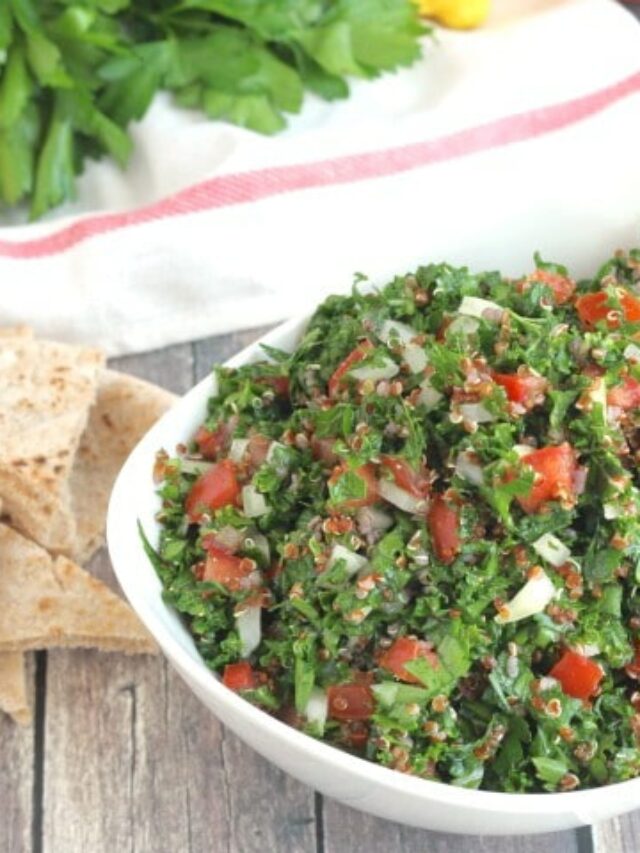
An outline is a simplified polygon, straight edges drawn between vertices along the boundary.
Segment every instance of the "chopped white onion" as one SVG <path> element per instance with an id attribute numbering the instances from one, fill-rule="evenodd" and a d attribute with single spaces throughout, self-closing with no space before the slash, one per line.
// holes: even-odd
<path id="1" fill-rule="evenodd" d="M 328 713 L 328 697 L 325 691 L 315 686 L 311 691 L 310 695 L 303 713 L 308 722 L 316 724 L 323 727 L 326 721 Z"/>
<path id="2" fill-rule="evenodd" d="M 549 602 L 554 598 L 556 591 L 552 582 L 545 572 L 538 566 L 533 575 L 511 600 L 511 601 L 501 607 L 495 621 L 501 624 L 516 622 L 543 611 Z"/>
<path id="3" fill-rule="evenodd" d="M 370 380 L 375 382 L 381 380 L 394 378 L 400 370 L 399 365 L 391 359 L 385 358 L 383 364 L 379 365 L 370 365 L 354 369 L 350 371 L 350 375 L 361 381 Z"/>
<path id="4" fill-rule="evenodd" d="M 424 349 L 420 346 L 416 344 L 409 344 L 403 348 L 403 357 L 411 372 L 414 374 L 420 373 L 424 371 L 428 363 L 428 358 Z"/>
<path id="5" fill-rule="evenodd" d="M 328 570 L 339 560 L 344 560 L 348 576 L 352 576 L 359 572 L 368 562 L 365 557 L 354 552 L 340 544 L 335 544 L 332 549 L 327 565 Z"/>
<path id="6" fill-rule="evenodd" d="M 249 484 L 242 488 L 242 492 L 243 510 L 245 515 L 250 518 L 261 516 L 267 512 L 269 507 L 263 495 L 259 493 L 253 484 Z"/>
<path id="7" fill-rule="evenodd" d="M 201 460 L 196 460 L 188 458 L 183 458 L 181 461 L 181 473 L 201 475 L 212 469 L 215 463 Z"/>
<path id="8" fill-rule="evenodd" d="M 379 493 L 382 498 L 405 512 L 413 514 L 417 514 L 423 511 L 426 507 L 426 500 L 413 495 L 398 486 L 392 481 L 382 479 L 379 483 Z"/>
<path id="9" fill-rule="evenodd" d="M 468 403 L 459 405 L 459 412 L 465 420 L 475 423 L 487 423 L 495 421 L 495 416 L 481 403 Z"/>
<path id="10" fill-rule="evenodd" d="M 599 655 L 601 651 L 600 647 L 596 644 L 581 644 L 575 646 L 574 649 L 575 651 L 585 657 L 593 657 Z"/>
<path id="11" fill-rule="evenodd" d="M 403 346 L 409 343 L 419 334 L 413 328 L 401 322 L 392 320 L 386 320 L 380 328 L 379 337 L 387 345 L 391 344 L 396 341 Z"/>
<path id="12" fill-rule="evenodd" d="M 562 566 L 571 556 L 571 551 L 564 543 L 550 533 L 545 533 L 533 543 L 534 550 L 545 560 L 556 568 Z"/>
<path id="13" fill-rule="evenodd" d="M 232 441 L 229 452 L 229 458 L 236 463 L 240 463 L 242 460 L 248 447 L 249 439 L 243 438 L 237 438 Z"/>
<path id="14" fill-rule="evenodd" d="M 640 362 L 640 348 L 636 344 L 630 343 L 626 347 L 623 353 L 624 357 L 629 360 L 635 362 Z"/>
<path id="15" fill-rule="evenodd" d="M 383 532 L 390 528 L 393 524 L 393 519 L 386 513 L 372 506 L 366 506 L 358 509 L 356 515 L 359 531 L 366 536 L 372 533 Z"/>
<path id="16" fill-rule="evenodd" d="M 483 485 L 484 481 L 484 476 L 482 467 L 476 462 L 472 453 L 468 451 L 461 451 L 457 457 L 455 467 L 455 473 L 460 477 L 477 486 Z"/>
<path id="17" fill-rule="evenodd" d="M 621 507 L 612 503 L 603 503 L 603 512 L 605 520 L 613 520 L 622 517 L 624 513 Z"/>
<path id="18" fill-rule="evenodd" d="M 233 553 L 240 549 L 245 539 L 245 531 L 229 525 L 212 534 L 213 543 L 223 549 Z"/>
<path id="19" fill-rule="evenodd" d="M 443 397 L 443 394 L 438 391 L 430 384 L 429 380 L 424 380 L 420 386 L 421 390 L 417 400 L 418 404 L 425 406 L 428 410 L 434 408 L 440 401 Z"/>
<path id="20" fill-rule="evenodd" d="M 554 688 L 558 685 L 558 681 L 554 678 L 549 676 L 543 676 L 539 679 L 538 686 L 540 691 L 546 691 Z"/>
<path id="21" fill-rule="evenodd" d="M 528 455 L 536 449 L 529 445 L 521 444 L 515 444 L 512 449 L 515 453 L 521 458 Z"/>
<path id="22" fill-rule="evenodd" d="M 446 329 L 445 335 L 461 334 L 464 335 L 472 335 L 479 329 L 480 323 L 478 319 L 468 316 L 462 315 L 455 318 Z"/>
<path id="23" fill-rule="evenodd" d="M 459 314 L 478 318 L 497 319 L 503 314 L 504 310 L 501 306 L 492 301 L 470 296 L 464 296 L 458 310 Z"/>
<path id="24" fill-rule="evenodd" d="M 257 606 L 249 606 L 236 614 L 236 629 L 240 638 L 242 656 L 246 658 L 258 647 L 261 641 L 261 607 Z"/>

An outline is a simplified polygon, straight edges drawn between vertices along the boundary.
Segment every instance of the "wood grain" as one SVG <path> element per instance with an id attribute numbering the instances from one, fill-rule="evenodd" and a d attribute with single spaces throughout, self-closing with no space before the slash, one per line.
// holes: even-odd
<path id="1" fill-rule="evenodd" d="M 34 747 L 35 731 L 33 726 L 19 726 L 8 717 L 0 713 L 0 851 L 8 853 L 26 853 L 31 850 L 32 840 L 32 827 L 34 819 L 33 798 L 35 772 L 35 751 Z M 33 707 L 34 699 L 35 669 L 34 654 L 27 654 L 27 683 L 30 700 Z"/>
<path id="2" fill-rule="evenodd" d="M 367 851 L 400 851 L 404 853 L 466 853 L 472 850 L 476 853 L 546 853 L 585 853 L 584 849 L 579 847 L 577 832 L 565 832 L 532 836 L 484 837 L 455 835 L 425 831 L 382 820 L 350 808 L 330 799 L 325 799 L 323 810 L 323 832 L 325 853 L 358 853 Z"/>
<path id="3" fill-rule="evenodd" d="M 632 813 L 593 827 L 592 833 L 595 853 L 637 853 L 640 848 L 640 810 Z"/>

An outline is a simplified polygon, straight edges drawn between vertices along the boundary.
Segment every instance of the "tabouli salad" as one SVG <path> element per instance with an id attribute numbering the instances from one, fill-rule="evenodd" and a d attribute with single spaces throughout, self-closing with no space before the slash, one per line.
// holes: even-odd
<path id="1" fill-rule="evenodd" d="M 640 250 L 614 256 L 592 279 L 575 284 L 564 267 L 537 260 L 534 272 L 514 281 L 494 272 L 476 274 L 444 264 L 425 266 L 376 290 L 330 297 L 317 309 L 293 354 L 265 347 L 265 360 L 235 369 L 216 367 L 219 394 L 209 401 L 208 416 L 189 446 L 158 455 L 155 472 L 162 498 L 159 552 L 145 546 L 163 582 L 165 599 L 183 615 L 204 659 L 230 689 L 296 728 L 397 771 L 466 787 L 509 792 L 566 791 L 625 780 L 640 774 L 640 481 Z"/>

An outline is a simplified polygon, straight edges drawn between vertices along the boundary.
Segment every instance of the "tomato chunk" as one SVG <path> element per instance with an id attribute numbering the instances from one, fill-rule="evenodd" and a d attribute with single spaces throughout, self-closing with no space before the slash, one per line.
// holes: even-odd
<path id="1" fill-rule="evenodd" d="M 235 663 L 225 665 L 222 682 L 225 686 L 232 690 L 237 691 L 255 689 L 257 685 L 256 675 L 251 666 L 246 660 L 241 662 Z"/>
<path id="2" fill-rule="evenodd" d="M 425 658 L 434 669 L 438 667 L 439 663 L 437 655 L 427 642 L 408 637 L 400 637 L 379 657 L 379 666 L 389 671 L 400 680 L 411 683 L 420 684 L 421 680 L 405 669 L 405 664 L 419 658 Z"/>
<path id="3" fill-rule="evenodd" d="M 217 582 L 232 591 L 237 591 L 243 588 L 243 582 L 255 569 L 255 564 L 252 560 L 234 555 L 217 546 L 213 546 L 208 549 L 201 580 L 206 581 Z"/>
<path id="4" fill-rule="evenodd" d="M 607 320 L 608 328 L 615 328 L 620 324 L 615 317 L 607 318 L 611 310 L 607 293 L 600 291 L 598 292 L 585 294 L 576 300 L 576 309 L 583 324 L 587 327 L 593 327 L 598 321 Z M 625 322 L 635 323 L 640 322 L 640 299 L 625 290 L 618 290 L 618 296 Z"/>
<path id="5" fill-rule="evenodd" d="M 195 481 L 186 499 L 185 508 L 190 521 L 199 522 L 204 512 L 237 503 L 240 493 L 240 487 L 237 480 L 235 465 L 231 460 L 225 459 L 215 465 Z"/>
<path id="6" fill-rule="evenodd" d="M 575 282 L 565 276 L 542 269 L 538 269 L 526 277 L 523 290 L 528 283 L 541 282 L 548 286 L 551 290 L 553 294 L 555 304 L 559 305 L 567 303 L 573 295 L 576 287 Z"/>
<path id="7" fill-rule="evenodd" d="M 328 713 L 331 718 L 344 721 L 365 720 L 371 717 L 375 708 L 374 696 L 370 687 L 365 684 L 352 683 L 334 686 L 330 686 L 327 691 L 328 699 Z"/>
<path id="8" fill-rule="evenodd" d="M 586 700 L 595 694 L 604 675 L 602 668 L 591 659 L 572 651 L 566 651 L 561 659 L 550 670 L 549 675 L 560 682 L 563 692 L 575 698 Z"/>
<path id="9" fill-rule="evenodd" d="M 509 401 L 520 404 L 528 408 L 530 408 L 542 402 L 547 386 L 547 380 L 540 376 L 522 374 L 507 374 L 495 373 L 493 377 L 494 382 L 504 388 Z"/>
<path id="10" fill-rule="evenodd" d="M 329 397 L 335 397 L 341 388 L 347 373 L 358 363 L 366 358 L 374 348 L 372 343 L 366 338 L 342 361 L 330 378 L 328 384 Z"/>
<path id="11" fill-rule="evenodd" d="M 427 495 L 429 488 L 429 481 L 424 473 L 415 469 L 405 460 L 399 457 L 383 455 L 380 460 L 382 466 L 388 470 L 392 475 L 397 486 L 412 495 L 419 498 Z"/>
<path id="12" fill-rule="evenodd" d="M 252 467 L 257 468 L 265 462 L 272 442 L 272 440 L 261 434 L 257 433 L 249 437 L 247 448 L 249 459 Z"/>
<path id="13" fill-rule="evenodd" d="M 622 385 L 612 388 L 607 395 L 607 401 L 609 405 L 625 410 L 640 408 L 640 382 L 632 377 L 626 377 Z"/>
<path id="14" fill-rule="evenodd" d="M 430 505 L 427 516 L 427 521 L 436 557 L 445 564 L 451 564 L 460 550 L 459 525 L 458 512 L 441 496 L 436 496 Z"/>
<path id="15" fill-rule="evenodd" d="M 370 462 L 351 471 L 342 465 L 335 467 L 328 482 L 330 486 L 336 486 L 341 478 L 347 473 L 357 476 L 363 483 L 364 491 L 364 495 L 360 497 L 349 498 L 338 503 L 334 504 L 334 508 L 341 510 L 355 509 L 375 503 L 378 499 L 378 485 L 376 477 L 375 468 Z"/>
<path id="16" fill-rule="evenodd" d="M 228 428 L 223 422 L 213 430 L 207 429 L 204 425 L 199 428 L 195 437 L 195 441 L 202 456 L 207 459 L 214 460 L 218 454 L 225 448 L 228 441 L 229 435 Z"/>
<path id="17" fill-rule="evenodd" d="M 577 468 L 575 454 L 572 447 L 566 442 L 560 445 L 546 447 L 530 452 L 522 458 L 522 462 L 534 469 L 535 479 L 530 494 L 518 497 L 518 501 L 526 513 L 535 513 L 549 501 L 554 500 L 560 500 L 568 502 L 575 500 L 576 492 L 576 476 Z"/>

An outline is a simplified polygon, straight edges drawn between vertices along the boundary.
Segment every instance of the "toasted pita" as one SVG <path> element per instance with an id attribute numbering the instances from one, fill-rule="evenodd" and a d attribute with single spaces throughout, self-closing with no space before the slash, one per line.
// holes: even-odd
<path id="1" fill-rule="evenodd" d="M 8 714 L 17 722 L 24 725 L 30 723 L 32 715 L 27 696 L 24 655 L 20 652 L 0 653 L 0 710 Z"/>
<path id="2" fill-rule="evenodd" d="M 95 404 L 92 409 L 75 458 L 70 480 L 72 499 L 76 523 L 76 549 L 73 556 L 80 563 L 85 563 L 103 542 L 105 520 L 109 498 L 117 474 L 131 451 L 146 432 L 173 403 L 176 399 L 174 395 L 154 385 L 121 373 L 106 370 L 101 373 Z"/>
<path id="3" fill-rule="evenodd" d="M 0 338 L 0 496 L 13 525 L 44 546 L 57 553 L 72 554 L 75 541 L 75 523 L 72 513 L 68 481 L 76 450 L 95 396 L 99 370 L 105 360 L 98 350 L 14 337 Z"/>
<path id="4" fill-rule="evenodd" d="M 156 651 L 155 644 L 129 607 L 102 583 L 65 557 L 52 558 L 46 551 L 8 526 L 0 523 L 0 652 L 33 650 L 54 647 L 95 647 L 107 651 L 121 651 L 127 653 L 148 653 Z"/>

